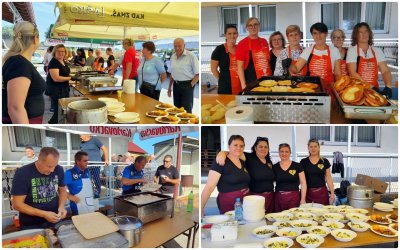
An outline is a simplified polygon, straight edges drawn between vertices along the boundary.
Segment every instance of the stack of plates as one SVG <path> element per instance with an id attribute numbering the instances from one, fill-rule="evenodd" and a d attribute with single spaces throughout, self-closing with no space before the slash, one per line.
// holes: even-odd
<path id="1" fill-rule="evenodd" d="M 397 210 L 398 206 L 398 199 L 397 198 L 392 201 L 390 202 L 393 204 L 394 208 L 396 208 Z"/>
<path id="2" fill-rule="evenodd" d="M 390 212 L 393 211 L 394 205 L 389 204 L 387 203 L 379 202 L 375 202 L 373 208 L 378 210 L 386 212 Z"/>
<path id="3" fill-rule="evenodd" d="M 125 103 L 119 102 L 105 102 L 107 106 L 108 111 L 108 115 L 113 116 L 116 114 L 117 114 L 124 111 L 125 109 Z"/>
<path id="4" fill-rule="evenodd" d="M 118 99 L 114 98 L 104 97 L 102 97 L 97 99 L 100 101 L 107 102 L 118 102 Z"/>
<path id="5" fill-rule="evenodd" d="M 138 113 L 132 112 L 122 112 L 114 115 L 115 118 L 115 122 L 120 123 L 136 123 L 140 121 L 140 118 Z"/>

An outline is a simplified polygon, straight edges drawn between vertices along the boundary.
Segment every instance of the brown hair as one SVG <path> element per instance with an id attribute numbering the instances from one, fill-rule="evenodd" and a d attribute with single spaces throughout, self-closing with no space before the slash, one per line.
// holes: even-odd
<path id="1" fill-rule="evenodd" d="M 331 33 L 330 38 L 333 43 L 333 36 L 334 32 L 339 31 L 341 34 L 344 40 L 345 38 L 345 34 L 343 30 L 338 28 L 334 29 Z"/>
<path id="2" fill-rule="evenodd" d="M 81 160 L 82 160 L 83 156 L 88 156 L 88 153 L 84 151 L 79 151 L 75 154 L 74 159 L 75 159 L 75 163 L 76 163 Z"/>
<path id="3" fill-rule="evenodd" d="M 351 37 L 352 40 L 351 45 L 353 46 L 357 45 L 358 41 L 358 32 L 361 27 L 366 27 L 369 33 L 369 38 L 368 43 L 369 45 L 373 45 L 373 33 L 369 25 L 365 22 L 360 22 L 362 23 L 358 23 L 354 26 Z"/>
<path id="4" fill-rule="evenodd" d="M 39 158 L 44 159 L 49 155 L 52 155 L 56 157 L 59 157 L 59 153 L 57 149 L 52 147 L 44 147 L 40 150 L 39 154 Z"/>
<path id="5" fill-rule="evenodd" d="M 133 46 L 134 43 L 132 39 L 128 38 L 124 39 L 123 40 L 123 44 L 125 44 L 125 43 L 129 46 Z"/>
<path id="6" fill-rule="evenodd" d="M 244 138 L 240 135 L 233 135 L 229 138 L 228 143 L 228 145 L 232 145 L 230 144 L 235 140 L 240 140 L 244 143 L 245 143 Z"/>
<path id="7" fill-rule="evenodd" d="M 320 148 L 320 145 L 318 140 L 314 138 L 313 138 L 309 140 L 307 144 L 308 148 L 309 147 L 311 143 L 315 143 L 319 146 L 317 147 Z M 320 157 L 320 151 L 318 154 L 319 158 L 323 159 Z"/>
<path id="8" fill-rule="evenodd" d="M 298 32 L 299 35 L 301 35 L 301 31 L 299 26 L 297 25 L 289 25 L 286 29 L 286 36 L 290 35 L 288 34 L 294 32 Z"/>
<path id="9" fill-rule="evenodd" d="M 153 42 L 149 41 L 148 42 L 144 42 L 142 45 L 142 47 L 147 49 L 148 50 L 152 53 L 156 52 L 155 51 L 155 44 Z"/>
<path id="10" fill-rule="evenodd" d="M 65 54 L 67 54 L 67 50 L 65 46 L 63 44 L 59 44 L 55 46 L 54 47 L 52 53 L 52 57 L 56 57 L 55 56 L 56 51 L 60 48 L 64 48 L 65 52 Z"/>
<path id="11" fill-rule="evenodd" d="M 282 42 L 282 47 L 285 48 L 285 39 L 283 35 L 280 31 L 276 31 L 272 33 L 269 38 L 269 44 L 272 49 L 273 49 L 272 44 L 272 37 L 277 36 L 277 35 L 281 36 Z"/>
<path id="12" fill-rule="evenodd" d="M 251 21 L 255 20 L 259 23 L 257 24 L 260 24 L 260 22 L 258 18 L 254 17 L 250 17 L 246 22 L 246 28 L 248 26 Z"/>
<path id="13" fill-rule="evenodd" d="M 291 152 L 291 148 L 289 144 L 287 143 L 282 143 L 280 144 L 279 145 L 279 150 L 281 150 L 283 148 L 289 148 L 290 153 Z"/>

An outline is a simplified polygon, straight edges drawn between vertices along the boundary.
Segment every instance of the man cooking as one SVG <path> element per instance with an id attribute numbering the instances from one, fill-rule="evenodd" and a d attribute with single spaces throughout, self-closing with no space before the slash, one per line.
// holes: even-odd
<path id="1" fill-rule="evenodd" d="M 178 185 L 180 181 L 179 178 L 179 174 L 177 170 L 172 164 L 172 159 L 173 159 L 171 155 L 166 155 L 163 161 L 163 165 L 159 166 L 156 171 L 154 178 L 154 182 L 155 182 L 162 185 L 160 188 L 160 193 L 168 195 L 173 196 L 175 187 L 175 185 Z"/>
<path id="2" fill-rule="evenodd" d="M 64 169 L 58 164 L 59 158 L 59 153 L 55 148 L 49 147 L 43 147 L 40 152 L 37 161 L 21 167 L 16 172 L 13 181 L 11 192 L 14 209 L 20 212 L 19 216 L 21 228 L 21 230 L 40 228 L 49 228 L 62 219 L 66 217 L 67 212 L 64 206 L 67 196 L 64 181 Z"/>
<path id="3" fill-rule="evenodd" d="M 148 182 L 147 180 L 143 178 L 144 174 L 143 168 L 144 168 L 147 163 L 147 161 L 146 157 L 142 156 L 137 156 L 134 163 L 128 166 L 123 170 L 122 183 L 123 195 L 129 194 L 136 193 L 141 191 L 140 188 L 143 184 Z"/>
<path id="4" fill-rule="evenodd" d="M 78 151 L 75 155 L 75 166 L 65 172 L 64 182 L 67 187 L 69 191 L 68 198 L 70 201 L 70 207 L 73 215 L 75 215 L 93 212 L 95 211 L 94 200 L 93 187 L 89 171 L 87 168 L 88 164 L 88 153 L 82 151 Z"/>
<path id="5" fill-rule="evenodd" d="M 80 149 L 81 150 L 87 153 L 88 153 L 89 161 L 102 162 L 103 160 L 102 161 L 101 150 L 103 153 L 104 162 L 108 167 L 109 163 L 107 147 L 103 145 L 103 143 L 98 139 L 87 134 L 85 135 L 80 135 L 81 142 Z M 101 192 L 100 171 L 101 166 L 94 166 L 91 168 L 92 174 L 92 176 L 95 182 L 95 198 L 99 198 Z"/>

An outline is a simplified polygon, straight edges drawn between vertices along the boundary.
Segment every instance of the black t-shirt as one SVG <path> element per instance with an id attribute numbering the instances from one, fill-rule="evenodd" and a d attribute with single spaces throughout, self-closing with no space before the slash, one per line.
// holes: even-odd
<path id="1" fill-rule="evenodd" d="M 250 176 L 247 171 L 245 165 L 244 161 L 240 160 L 241 164 L 241 169 L 237 168 L 232 161 L 228 158 L 226 158 L 225 165 L 221 166 L 214 161 L 210 169 L 222 174 L 217 185 L 218 192 L 226 193 L 240 190 L 246 188 L 248 188 L 250 180 Z"/>
<path id="2" fill-rule="evenodd" d="M 273 52 L 272 53 L 272 48 L 270 51 L 270 65 L 272 73 L 273 75 L 274 73 L 276 64 L 277 58 Z"/>
<path id="3" fill-rule="evenodd" d="M 326 175 L 326 169 L 329 169 L 331 166 L 330 162 L 325 158 L 324 159 L 320 159 L 317 164 L 313 165 L 308 157 L 303 159 L 300 162 L 304 170 L 308 188 L 317 188 L 321 187 L 326 186 L 325 173 Z"/>
<path id="4" fill-rule="evenodd" d="M 230 62 L 229 53 L 226 52 L 224 44 L 220 44 L 222 45 L 217 46 L 213 52 L 212 51 L 211 59 L 217 61 L 219 61 L 219 66 L 220 76 L 218 82 L 218 94 L 232 94 L 231 81 L 230 72 L 229 70 L 230 66 Z"/>
<path id="5" fill-rule="evenodd" d="M 246 159 L 246 167 L 250 175 L 251 179 L 249 186 L 251 192 L 257 193 L 270 192 L 274 191 L 274 185 L 275 177 L 274 172 L 272 168 L 272 161 L 267 161 L 265 165 L 257 156 L 255 153 L 245 153 Z"/>
<path id="6" fill-rule="evenodd" d="M 299 163 L 295 162 L 292 161 L 292 162 L 289 168 L 285 171 L 280 167 L 280 163 L 279 162 L 273 165 L 273 168 L 275 176 L 276 184 L 275 191 L 298 191 L 299 189 L 300 182 L 299 177 L 299 173 L 303 172 L 304 171 L 302 167 Z"/>
<path id="7" fill-rule="evenodd" d="M 98 58 L 100 59 L 95 58 L 95 61 L 98 60 L 98 64 L 101 65 L 102 69 L 104 66 L 104 58 L 102 57 Z"/>
<path id="8" fill-rule="evenodd" d="M 107 67 L 110 67 L 111 65 L 111 61 L 114 61 L 114 65 L 115 63 L 115 57 L 112 55 L 110 55 L 107 60 Z"/>
<path id="9" fill-rule="evenodd" d="M 70 69 L 67 64 L 63 65 L 57 59 L 53 58 L 52 58 L 48 66 L 49 72 L 51 68 L 52 69 L 59 69 L 59 75 L 65 77 L 69 77 L 70 75 Z M 69 86 L 69 81 L 59 82 L 55 82 L 51 77 L 51 75 L 50 72 L 47 76 L 47 82 L 50 88 L 68 88 Z"/>
<path id="10" fill-rule="evenodd" d="M 25 77 L 31 80 L 24 106 L 27 112 L 28 118 L 41 117 L 44 113 L 44 98 L 43 94 L 46 88 L 46 84 L 44 80 L 38 72 L 31 62 L 24 57 L 20 55 L 16 55 L 9 58 L 4 64 L 2 68 L 3 81 L 2 82 L 2 117 L 9 117 L 8 111 L 7 94 L 7 85 L 10 80 L 20 77 Z"/>
<path id="11" fill-rule="evenodd" d="M 82 64 L 81 62 L 83 58 L 84 59 L 86 60 L 86 58 L 82 55 L 78 55 L 80 56 L 76 56 L 74 59 L 74 65 L 81 66 L 85 66 L 85 63 Z"/>
<path id="12" fill-rule="evenodd" d="M 168 176 L 168 178 L 173 179 L 179 179 L 179 174 L 177 170 L 174 166 L 170 166 L 169 168 L 164 167 L 164 165 L 162 165 L 158 167 L 155 174 L 156 177 L 159 177 L 159 184 L 161 184 L 162 185 L 160 189 L 164 192 L 162 193 L 173 193 L 174 191 L 174 184 L 169 182 L 165 182 L 163 175 Z"/>
<path id="13" fill-rule="evenodd" d="M 57 165 L 54 171 L 49 175 L 42 174 L 36 169 L 35 162 L 34 162 L 17 169 L 12 184 L 11 195 L 16 196 L 26 196 L 25 203 L 28 205 L 38 209 L 58 213 L 59 198 L 58 187 L 62 187 L 65 186 L 64 181 L 64 172 L 61 166 Z M 45 218 L 32 216 L 20 212 L 19 218 L 22 225 L 31 226 L 42 224 L 46 222 Z"/>

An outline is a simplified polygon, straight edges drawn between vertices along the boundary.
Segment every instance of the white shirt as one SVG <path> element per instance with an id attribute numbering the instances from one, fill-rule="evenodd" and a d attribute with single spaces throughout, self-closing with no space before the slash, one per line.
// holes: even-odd
<path id="1" fill-rule="evenodd" d="M 330 51 L 330 55 L 332 66 L 332 71 L 334 74 L 334 69 L 335 61 L 341 59 L 340 53 L 338 49 L 335 47 L 329 47 Z M 313 48 L 313 46 L 312 46 L 303 50 L 302 54 L 299 56 L 302 58 L 307 62 L 310 55 Z M 328 55 L 328 50 L 320 50 L 314 49 L 314 55 L 320 56 L 324 55 Z"/>
<path id="2" fill-rule="evenodd" d="M 193 79 L 195 75 L 199 74 L 199 63 L 197 57 L 192 52 L 188 51 L 185 49 L 183 53 L 178 60 L 175 52 L 171 57 L 171 74 L 174 80 L 177 81 L 186 81 L 191 80 Z"/>
<path id="3" fill-rule="evenodd" d="M 385 56 L 383 52 L 380 48 L 372 47 L 374 46 L 369 46 L 366 56 L 361 48 L 359 48 L 360 57 L 367 59 L 374 58 L 371 48 L 373 48 L 374 51 L 376 56 L 377 62 L 377 63 L 384 62 L 385 60 Z M 348 49 L 346 60 L 346 63 L 356 63 L 357 61 L 357 46 L 353 46 Z"/>
<path id="4" fill-rule="evenodd" d="M 47 66 L 48 66 L 48 65 L 52 58 L 52 53 L 48 53 L 46 52 L 44 56 L 44 65 Z"/>

